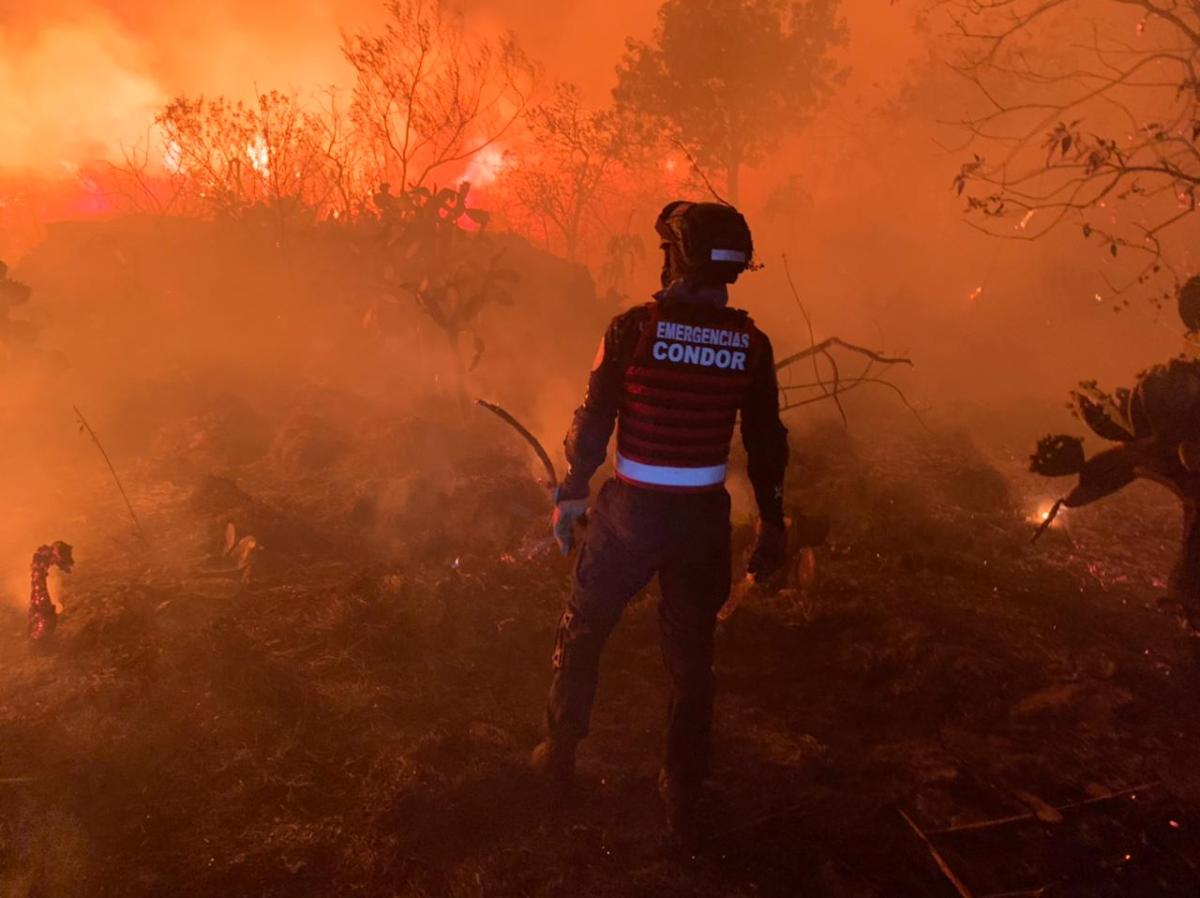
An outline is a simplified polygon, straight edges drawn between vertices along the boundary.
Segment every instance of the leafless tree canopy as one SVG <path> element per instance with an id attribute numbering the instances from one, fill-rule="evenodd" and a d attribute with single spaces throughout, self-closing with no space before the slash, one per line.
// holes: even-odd
<path id="1" fill-rule="evenodd" d="M 596 222 L 605 217 L 606 207 L 618 188 L 619 176 L 630 174 L 652 140 L 640 121 L 614 108 L 590 110 L 584 105 L 578 86 L 560 82 L 551 100 L 533 107 L 526 118 L 529 131 L 528 152 L 514 152 L 505 181 L 512 200 L 559 238 L 564 255 L 571 260 L 578 260 L 583 240 L 598 236 Z"/>
<path id="2" fill-rule="evenodd" d="M 441 168 L 470 159 L 494 143 L 519 121 L 530 100 L 536 70 L 510 34 L 492 42 L 467 33 L 461 16 L 443 7 L 439 0 L 392 0 L 387 6 L 389 19 L 381 32 L 344 35 L 343 54 L 356 72 L 352 116 L 368 147 L 374 169 L 405 188 L 426 186 Z"/>
<path id="3" fill-rule="evenodd" d="M 1083 237 L 1132 266 L 1112 281 L 1115 289 L 1123 290 L 1179 268 L 1188 242 L 1196 240 L 1196 192 L 1200 179 L 1200 4 L 1193 0 L 945 0 L 935 5 L 948 18 L 954 66 L 978 89 L 978 111 L 960 123 L 969 136 L 964 147 L 971 153 L 953 182 L 976 226 L 1008 239 L 1035 240 L 1065 223 L 1080 228 Z"/>
<path id="4" fill-rule="evenodd" d="M 175 98 L 156 119 L 163 141 L 163 163 L 172 185 L 167 202 L 180 203 L 190 209 L 211 209 L 220 214 L 235 215 L 260 204 L 279 211 L 323 208 L 334 202 L 338 193 L 349 198 L 343 175 L 346 169 L 348 147 L 340 135 L 340 121 L 336 115 L 322 115 L 306 109 L 292 96 L 273 91 L 259 95 L 257 103 L 232 102 L 224 98 Z"/>

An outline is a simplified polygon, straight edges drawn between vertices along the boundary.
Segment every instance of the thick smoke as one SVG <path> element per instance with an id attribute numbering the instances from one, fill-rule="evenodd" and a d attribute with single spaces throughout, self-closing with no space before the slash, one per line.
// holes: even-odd
<path id="1" fill-rule="evenodd" d="M 277 88 L 305 92 L 350 80 L 339 50 L 339 31 L 359 28 L 381 18 L 381 4 L 373 0 L 241 3 L 230 0 L 168 4 L 134 0 L 59 0 L 36 4 L 13 4 L 0 15 L 0 169 L 15 167 L 60 171 L 100 158 L 117 158 L 121 147 L 142 138 L 157 109 L 171 97 L 181 94 L 252 96 L 256 89 Z M 613 83 L 613 65 L 628 36 L 643 37 L 653 28 L 656 4 L 631 0 L 612 5 L 574 1 L 536 10 L 515 0 L 469 0 L 461 5 L 475 27 L 495 32 L 514 30 L 534 57 L 544 62 L 549 77 L 579 82 L 593 101 L 602 102 Z M 881 16 L 872 4 L 854 4 L 846 11 L 853 37 L 847 60 L 853 72 L 851 88 L 871 99 L 891 97 L 901 84 L 905 64 L 920 49 L 905 12 L 894 7 Z"/>
<path id="2" fill-rule="evenodd" d="M 908 7 L 855 0 L 844 5 L 851 38 L 841 57 L 848 78 L 831 103 L 769 163 L 745 174 L 745 203 L 765 270 L 747 275 L 734 295 L 772 335 L 779 353 L 802 349 L 809 337 L 782 270 L 784 254 L 817 331 L 913 356 L 918 368 L 900 380 L 911 398 L 937 416 L 994 403 L 1020 440 L 1028 439 L 1025 417 L 1035 407 L 1060 416 L 1065 391 L 1082 376 L 1117 382 L 1175 350 L 1170 329 L 1141 312 L 1122 319 L 1122 341 L 1114 352 L 1112 298 L 1097 275 L 1095 250 L 1070 233 L 1032 245 L 998 241 L 968 229 L 950 184 L 961 158 L 943 121 L 964 117 L 977 98 L 930 53 L 931 36 L 918 30 Z M 62 1 L 8 10 L 0 28 L 0 169 L 33 168 L 55 177 L 142 138 L 160 105 L 177 94 L 244 97 L 259 89 L 309 90 L 350 79 L 339 49 L 339 31 L 365 27 L 382 16 L 376 0 L 290 3 L 92 4 Z M 148 376 L 169 385 L 172 371 L 203 360 L 214 369 L 212 394 L 259 391 L 255 379 L 299 358 L 312 361 L 303 377 L 342 385 L 374 375 L 338 369 L 355 352 L 328 346 L 333 332 L 294 301 L 302 274 L 244 251 L 229 253 L 201 273 L 222 303 L 205 312 L 196 259 L 181 260 L 173 282 L 130 253 L 87 245 L 87 269 L 64 280 L 62 270 L 80 261 L 47 253 L 24 262 L 8 253 L 18 275 L 36 287 L 30 314 L 46 316 L 45 349 L 63 352 L 59 384 L 6 382 L 5 419 L 40 421 L 30 445 L 10 445 L 11 458 L 31 458 L 42 443 L 62 445 L 61 409 L 75 399 L 104 418 Z M 645 37 L 653 27 L 656 3 L 593 4 L 579 1 L 532 12 L 514 0 L 473 0 L 464 8 L 474 28 L 491 32 L 512 29 L 545 68 L 545 85 L 560 77 L 579 82 L 591 103 L 605 103 L 625 37 Z M 519 344 L 518 329 L 531 320 L 519 308 L 496 326 L 477 378 L 495 396 L 518 397 L 550 445 L 556 443 L 585 382 L 588 361 L 610 307 L 591 299 L 586 314 L 564 324 L 563 344 L 586 347 L 568 361 Z M 651 221 L 629 225 L 650 249 L 631 289 L 630 301 L 643 301 L 656 283 Z M 354 323 L 374 299 L 331 270 L 321 296 L 349 303 Z M 66 459 L 41 458 L 43 470 L 97 469 L 91 448 L 74 441 Z M 27 477 L 14 478 L 25 509 L 40 509 L 39 496 L 65 493 L 57 474 L 32 488 Z M 118 335 L 137 350 L 96 342 L 99 334 Z M 110 490 L 102 477 L 94 477 L 88 489 Z M 21 557 L 35 535 L 21 533 Z M 810 417 L 807 412 L 791 418 L 798 428 Z M 412 356 L 400 343 L 397 358 Z"/>

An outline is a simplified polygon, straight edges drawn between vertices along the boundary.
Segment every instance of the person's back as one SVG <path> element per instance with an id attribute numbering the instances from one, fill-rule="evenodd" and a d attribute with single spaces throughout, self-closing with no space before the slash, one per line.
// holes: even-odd
<path id="1" fill-rule="evenodd" d="M 686 838 L 708 762 L 713 694 L 712 657 L 716 614 L 729 596 L 731 576 L 730 500 L 724 484 L 731 442 L 738 414 L 761 519 L 759 543 L 750 564 L 751 573 L 766 577 L 784 560 L 782 481 L 788 453 L 786 431 L 779 419 L 777 388 L 771 344 L 744 311 L 729 308 L 727 287 L 749 266 L 753 249 L 745 219 L 729 206 L 679 202 L 665 208 L 656 226 L 664 241 L 663 288 L 653 301 L 616 316 L 601 342 L 583 405 L 578 409 L 565 446 L 570 468 L 556 496 L 555 535 L 568 553 L 577 527 L 586 510 L 587 522 L 575 570 L 574 585 L 557 633 L 545 741 L 534 751 L 533 766 L 561 780 L 572 774 L 576 744 L 586 735 L 603 646 L 627 603 L 657 574 L 660 580 L 663 653 L 672 684 L 666 755 L 660 782 L 673 830 Z M 588 509 L 588 481 L 604 461 L 614 425 L 617 430 L 615 472 Z"/>

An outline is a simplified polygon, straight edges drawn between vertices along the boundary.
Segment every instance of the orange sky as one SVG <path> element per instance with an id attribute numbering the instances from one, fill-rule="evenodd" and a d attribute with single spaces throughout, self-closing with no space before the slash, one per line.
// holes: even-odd
<path id="1" fill-rule="evenodd" d="M 255 4 L 229 0 L 188 0 L 176 3 L 135 0 L 45 0 L 0 11 L 0 167 L 31 166 L 45 171 L 65 169 L 98 156 L 111 156 L 143 134 L 159 105 L 178 93 L 251 95 L 256 86 L 305 90 L 348 79 L 339 51 L 338 29 L 360 28 L 380 15 L 377 0 L 264 0 Z M 581 83 L 593 99 L 601 102 L 611 84 L 613 68 L 628 35 L 647 36 L 652 28 L 658 3 L 651 0 L 619 0 L 602 4 L 589 0 L 564 0 L 532 10 L 526 0 L 466 0 L 463 7 L 482 29 L 515 29 L 530 53 L 545 64 L 548 78 L 563 78 Z M 902 4 L 886 5 L 877 0 L 848 0 L 844 7 L 853 35 L 847 58 L 855 72 L 848 93 L 887 94 L 919 47 L 909 24 L 910 14 Z"/>

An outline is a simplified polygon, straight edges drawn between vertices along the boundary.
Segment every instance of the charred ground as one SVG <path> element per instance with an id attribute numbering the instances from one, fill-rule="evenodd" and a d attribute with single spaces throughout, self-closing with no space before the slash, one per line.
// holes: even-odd
<path id="1" fill-rule="evenodd" d="M 151 545 L 128 538 L 87 546 L 61 595 L 65 613 L 55 645 L 31 651 L 18 609 L 4 610 L 0 848 L 9 895 L 754 895 L 928 896 L 954 893 L 897 809 L 928 830 L 1029 812 L 1031 800 L 1060 806 L 1146 783 L 1152 787 L 1066 812 L 1059 825 L 1036 820 L 937 838 L 936 845 L 977 896 L 1047 886 L 1046 895 L 1194 895 L 1197 887 L 1196 673 L 1170 618 L 1152 610 L 1175 539 L 1169 505 L 1142 494 L 1072 518 L 1035 551 L 1016 461 L 980 450 L 963 435 L 933 436 L 894 419 L 879 423 L 898 435 L 884 444 L 852 438 L 836 425 L 796 429 L 798 503 L 833 514 L 836 529 L 813 586 L 744 605 L 720 633 L 717 761 L 707 849 L 686 860 L 661 853 L 654 787 L 664 696 L 652 595 L 630 610 L 605 661 L 601 701 L 574 806 L 554 803 L 524 771 L 524 755 L 538 736 L 548 654 L 568 566 L 539 545 L 547 503 L 521 451 L 490 420 L 424 421 L 457 474 L 453 487 L 412 488 L 380 530 L 379 509 L 343 493 L 353 471 L 369 486 L 416 416 L 361 426 L 355 443 L 331 455 L 294 450 L 320 443 L 326 398 L 308 396 L 264 419 L 267 452 L 221 473 L 150 474 L 173 460 L 149 453 L 132 479 Z M 221 552 L 228 521 L 265 546 L 246 586 Z M 406 463 L 427 480 L 433 472 L 423 451 Z M 103 498 L 96 513 L 118 519 L 120 506 Z"/>
<path id="2" fill-rule="evenodd" d="M 62 226 L 21 268 L 43 338 L 6 370 L 4 580 L 7 602 L 0 610 L 0 887 L 12 897 L 96 895 L 710 895 L 933 896 L 954 892 L 900 812 L 926 832 L 1100 798 L 1061 816 L 933 837 L 946 862 L 978 896 L 1046 887 L 1045 895 L 1196 895 L 1198 676 L 1171 616 L 1155 611 L 1180 531 L 1170 499 L 1144 488 L 1072 514 L 1033 549 L 1031 517 L 1053 490 L 1023 470 L 1030 439 L 1054 413 L 1030 407 L 917 422 L 905 410 L 848 396 L 851 430 L 817 410 L 793 413 L 792 503 L 834 521 L 815 583 L 747 601 L 719 634 L 718 750 L 706 848 L 692 859 L 662 853 L 655 783 L 665 700 L 652 594 L 631 608 L 605 659 L 600 703 L 574 803 L 553 802 L 524 769 L 525 755 L 539 737 L 550 648 L 570 569 L 546 544 L 547 497 L 528 449 L 491 416 L 470 407 L 459 375 L 492 397 L 518 397 L 513 409 L 546 436 L 562 428 L 596 336 L 609 312 L 580 270 L 504 237 L 491 244 L 523 274 L 518 304 L 488 303 L 473 322 L 476 339 L 455 343 L 419 302 L 398 302 L 354 243 L 325 235 L 281 248 L 268 227 L 128 219 L 110 224 Z M 57 538 L 76 546 L 76 571 L 53 586 L 63 612 L 54 643 L 33 647 L 25 636 L 23 583 L 32 549 Z M 74 426 L 71 404 L 81 404 L 115 460 L 149 539 L 139 541 L 95 448 Z M 258 545 L 248 577 L 225 551 L 228 525 Z M 735 494 L 738 551 L 752 538 L 748 496 Z"/>

